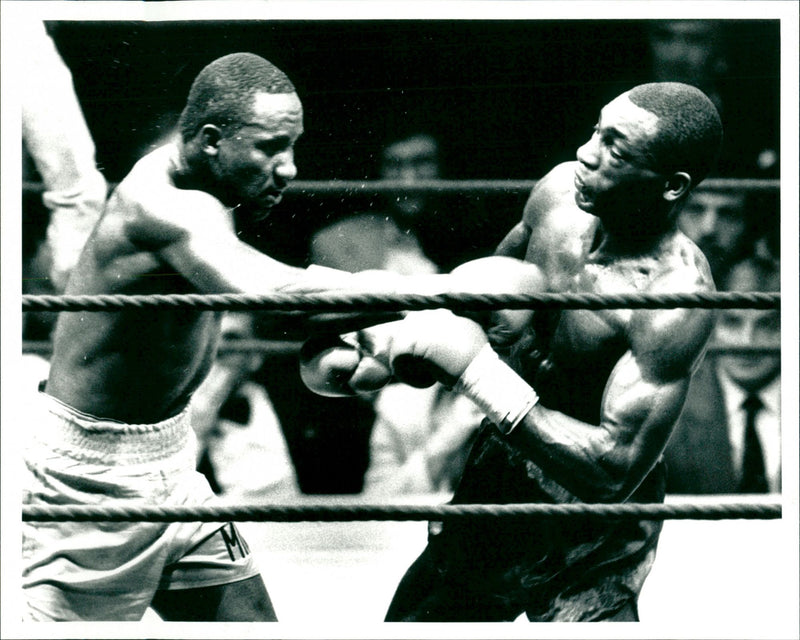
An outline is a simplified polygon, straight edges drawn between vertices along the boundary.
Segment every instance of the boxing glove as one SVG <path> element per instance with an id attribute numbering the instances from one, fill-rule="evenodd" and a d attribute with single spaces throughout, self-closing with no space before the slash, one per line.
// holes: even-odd
<path id="1" fill-rule="evenodd" d="M 471 261 L 457 267 L 452 272 L 454 290 L 478 293 L 539 293 L 547 290 L 547 280 L 540 268 L 531 263 L 504 256 L 492 256 Z M 489 311 L 465 312 L 458 313 L 476 321 L 484 328 L 490 343 L 496 349 L 501 350 L 514 344 L 532 319 L 534 311 L 530 309 L 497 309 Z"/>
<path id="2" fill-rule="evenodd" d="M 382 325 L 376 329 L 374 344 L 380 345 L 379 350 L 369 352 L 373 357 L 386 365 L 396 379 L 417 386 L 423 381 L 437 381 L 470 398 L 503 433 L 509 434 L 538 402 L 538 395 L 521 377 L 499 358 L 479 324 L 467 318 L 458 316 L 446 310 L 414 312 L 403 320 Z M 369 336 L 373 328 L 361 330 L 361 344 L 368 348 L 372 342 Z"/>
<path id="3" fill-rule="evenodd" d="M 436 319 L 445 314 L 456 322 L 462 321 L 476 332 L 472 339 L 486 341 L 485 336 L 479 326 L 470 320 L 455 317 L 449 312 L 411 312 L 403 320 L 380 324 L 338 336 L 328 335 L 313 336 L 303 344 L 300 354 L 300 377 L 309 389 L 320 395 L 336 397 L 375 392 L 393 380 L 420 388 L 428 387 L 439 381 L 454 381 L 439 363 L 447 363 L 447 336 L 438 333 Z M 417 335 L 425 335 L 429 330 L 428 341 L 432 348 L 437 342 L 442 344 L 435 357 L 427 358 L 421 340 L 417 341 L 421 348 L 415 348 Z M 458 368 L 460 362 L 449 363 L 449 368 Z"/>
<path id="4" fill-rule="evenodd" d="M 300 375 L 305 385 L 311 390 L 320 395 L 330 397 L 343 397 L 375 392 L 392 380 L 392 373 L 388 365 L 366 353 L 360 348 L 353 334 L 347 334 L 343 337 L 327 335 L 312 337 L 303 344 L 300 353 Z"/>

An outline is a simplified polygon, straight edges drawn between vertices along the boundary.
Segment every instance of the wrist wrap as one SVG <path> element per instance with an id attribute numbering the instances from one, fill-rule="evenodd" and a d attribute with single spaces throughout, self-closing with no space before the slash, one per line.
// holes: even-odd
<path id="1" fill-rule="evenodd" d="M 468 396 L 505 435 L 510 434 L 526 415 L 539 402 L 538 394 L 516 372 L 503 362 L 489 344 L 486 344 L 471 362 L 454 386 L 454 390 Z"/>

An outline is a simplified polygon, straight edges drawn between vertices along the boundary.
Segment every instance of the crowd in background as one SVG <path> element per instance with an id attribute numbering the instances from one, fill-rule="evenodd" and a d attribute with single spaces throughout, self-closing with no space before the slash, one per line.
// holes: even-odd
<path id="1" fill-rule="evenodd" d="M 511 49 L 527 25 L 511 24 L 508 40 L 498 36 L 500 26 L 492 24 L 485 36 L 496 50 L 482 55 L 456 29 L 440 53 L 441 75 L 407 72 L 368 110 L 373 89 L 363 79 L 359 96 L 345 95 L 345 77 L 370 75 L 381 60 L 356 63 L 344 54 L 330 82 L 342 82 L 334 92 L 306 73 L 325 40 L 304 43 L 302 26 L 286 25 L 283 38 L 297 37 L 294 47 L 266 53 L 295 77 L 317 134 L 297 150 L 301 179 L 378 178 L 410 182 L 443 178 L 535 178 L 556 161 L 570 159 L 586 132 L 572 129 L 621 87 L 643 81 L 677 80 L 698 86 L 717 104 L 725 127 L 725 142 L 715 178 L 776 178 L 779 170 L 777 57 L 761 39 L 770 25 L 667 20 L 622 24 L 530 25 L 541 47 L 561 43 L 546 71 L 534 47 Z M 482 416 L 470 401 L 438 385 L 424 390 L 393 384 L 371 397 L 331 399 L 313 395 L 298 378 L 296 353 L 285 347 L 264 353 L 222 353 L 194 400 L 199 466 L 219 494 L 236 501 L 290 499 L 300 494 L 362 493 L 376 495 L 451 491 Z M 23 179 L 42 188 L 23 191 L 23 290 L 27 293 L 58 293 L 94 221 L 101 215 L 104 192 L 141 156 L 171 134 L 175 112 L 167 94 L 141 88 L 154 77 L 143 70 L 167 39 L 166 26 L 54 23 L 32 29 L 28 47 L 41 75 L 32 77 L 23 100 Z M 289 195 L 260 229 L 243 224 L 240 232 L 272 255 L 300 265 L 314 263 L 346 270 L 385 269 L 406 273 L 447 271 L 469 259 L 489 254 L 521 213 L 524 195 L 400 194 L 371 197 Z M 687 404 L 665 454 L 671 471 L 668 490 L 677 493 L 780 492 L 780 356 L 774 352 L 735 355 L 711 350 L 692 382 Z M 780 224 L 778 191 L 724 188 L 698 190 L 682 212 L 677 224 L 706 254 L 719 290 L 780 291 Z M 780 348 L 779 311 L 727 310 L 719 313 L 712 346 Z M 367 26 L 361 48 L 393 44 L 398 66 L 417 57 L 429 41 L 406 27 Z M 229 313 L 222 333 L 229 339 L 279 338 L 274 328 L 245 313 Z M 242 39 L 215 38 L 213 48 L 237 49 L 256 42 L 259 28 L 275 36 L 277 27 L 256 23 L 239 32 Z M 54 314 L 28 313 L 24 325 L 25 340 L 48 340 Z M 157 67 L 162 81 L 193 75 L 195 59 L 172 52 L 172 67 Z M 137 88 L 145 96 L 124 115 L 114 114 L 108 103 Z M 25 359 L 32 379 L 46 375 L 46 357 Z M 331 44 L 353 26 L 327 25 Z M 508 69 L 527 67 L 525 92 Z M 212 26 L 193 26 L 184 37 L 199 40 Z M 757 40 L 765 59 L 755 64 L 748 49 Z M 216 49 L 198 60 L 200 66 L 217 55 Z M 344 47 L 355 57 L 358 46 Z M 124 77 L 130 86 L 113 85 Z"/>

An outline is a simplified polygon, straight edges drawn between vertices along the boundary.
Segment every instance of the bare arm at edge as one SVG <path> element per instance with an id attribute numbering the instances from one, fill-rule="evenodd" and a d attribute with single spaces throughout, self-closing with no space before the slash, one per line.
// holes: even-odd
<path id="1" fill-rule="evenodd" d="M 678 309 L 679 310 L 635 311 L 631 321 L 631 349 L 620 358 L 606 383 L 599 425 L 587 424 L 540 404 L 534 407 L 509 437 L 509 441 L 522 449 L 554 479 L 583 500 L 590 502 L 610 502 L 623 500 L 630 496 L 656 463 L 663 450 L 683 406 L 691 375 L 702 354 L 712 327 L 712 314 L 706 310 Z"/>

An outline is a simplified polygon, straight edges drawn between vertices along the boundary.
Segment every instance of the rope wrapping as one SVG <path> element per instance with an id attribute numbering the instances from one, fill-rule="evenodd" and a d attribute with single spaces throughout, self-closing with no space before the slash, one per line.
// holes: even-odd
<path id="1" fill-rule="evenodd" d="M 216 522 L 220 521 L 283 522 L 301 522 L 412 521 L 443 520 L 466 517 L 471 518 L 582 518 L 628 520 L 663 520 L 672 519 L 713 520 L 736 519 L 781 519 L 782 509 L 780 503 L 676 504 L 580 504 L 489 504 L 427 506 L 351 505 L 210 505 L 196 506 L 112 505 L 23 505 L 22 520 L 32 522 L 58 522 L 62 521 L 97 522 L 145 521 L 154 522 Z"/>
<path id="2" fill-rule="evenodd" d="M 114 311 L 127 308 L 148 309 L 156 308 L 191 309 L 207 311 L 239 310 L 304 311 L 340 311 L 351 310 L 392 311 L 448 308 L 457 311 L 472 311 L 501 308 L 508 309 L 586 309 L 591 310 L 627 308 L 635 309 L 690 308 L 736 308 L 771 309 L 780 307 L 781 294 L 774 292 L 720 292 L 669 294 L 655 294 L 633 293 L 612 295 L 606 294 L 571 293 L 511 294 L 444 293 L 432 295 L 404 294 L 328 293 L 220 294 L 110 295 L 22 295 L 22 311 Z"/>

